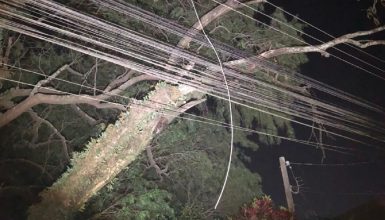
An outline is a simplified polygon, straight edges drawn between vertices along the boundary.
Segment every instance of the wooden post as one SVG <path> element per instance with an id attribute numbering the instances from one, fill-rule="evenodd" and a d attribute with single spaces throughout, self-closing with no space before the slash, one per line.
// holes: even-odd
<path id="1" fill-rule="evenodd" d="M 287 171 L 286 162 L 284 157 L 280 157 L 279 159 L 280 165 L 284 186 L 288 209 L 294 216 L 294 204 L 291 190 L 291 186 L 289 180 Z M 293 218 L 294 217 L 290 218 L 293 219 Z"/>

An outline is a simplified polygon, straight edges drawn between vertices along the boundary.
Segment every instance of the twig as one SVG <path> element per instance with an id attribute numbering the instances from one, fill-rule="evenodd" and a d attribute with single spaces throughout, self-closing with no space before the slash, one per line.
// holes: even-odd
<path id="1" fill-rule="evenodd" d="M 43 123 L 49 127 L 53 132 L 54 134 L 58 136 L 61 141 L 63 152 L 64 155 L 68 163 L 70 161 L 69 150 L 68 151 L 67 141 L 65 137 L 60 133 L 52 123 L 47 120 L 42 118 L 35 112 L 31 109 L 29 110 L 28 111 L 29 115 L 33 118 L 32 119 L 36 121 L 36 122 Z"/>

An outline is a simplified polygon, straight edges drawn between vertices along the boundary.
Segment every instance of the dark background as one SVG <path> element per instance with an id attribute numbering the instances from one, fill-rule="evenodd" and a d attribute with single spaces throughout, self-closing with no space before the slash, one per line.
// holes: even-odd
<path id="1" fill-rule="evenodd" d="M 301 178 L 303 186 L 297 195 L 294 195 L 295 208 L 299 219 L 316 219 L 322 217 L 330 217 L 337 216 L 353 208 L 370 201 L 385 198 L 385 168 L 384 151 L 352 142 L 338 139 L 327 141 L 336 145 L 359 150 L 352 155 L 348 155 L 335 152 L 327 151 L 325 164 L 336 163 L 347 163 L 363 161 L 370 161 L 366 164 L 347 166 L 314 166 L 292 165 L 292 170 L 295 176 Z M 371 0 L 362 1 L 352 0 L 274 0 L 273 3 L 298 16 L 308 22 L 334 36 L 340 36 L 352 32 L 371 29 L 375 27 L 372 21 L 367 18 L 366 9 L 372 4 Z M 308 54 L 309 61 L 306 65 L 302 66 L 301 73 L 332 86 L 375 103 L 381 106 L 385 106 L 385 81 L 331 57 L 326 58 L 318 54 Z M 261 147 L 257 152 L 252 154 L 252 161 L 249 165 L 250 169 L 257 172 L 262 176 L 264 193 L 271 195 L 276 204 L 286 206 L 278 159 L 281 156 L 285 156 L 288 161 L 299 162 L 321 163 L 322 154 L 320 150 L 306 146 L 292 143 L 284 142 L 280 147 Z M 385 69 L 385 62 L 381 62 L 347 46 L 340 46 L 339 48 L 382 69 Z M 378 70 L 333 50 L 329 50 L 330 52 L 385 78 L 384 71 Z M 378 46 L 364 50 L 379 58 L 385 60 L 385 46 Z M 305 32 L 324 41 L 330 40 L 331 38 L 310 27 L 306 27 Z M 295 126 L 297 138 L 306 139 L 310 136 L 310 130 Z M 379 10 L 379 17 L 384 25 L 384 15 L 385 7 Z M 385 39 L 385 34 L 375 34 L 372 39 Z M 308 43 L 318 43 L 312 39 L 304 36 Z M 378 147 L 384 149 L 384 143 L 374 143 Z M 294 185 L 293 176 L 289 171 L 292 185 Z"/>

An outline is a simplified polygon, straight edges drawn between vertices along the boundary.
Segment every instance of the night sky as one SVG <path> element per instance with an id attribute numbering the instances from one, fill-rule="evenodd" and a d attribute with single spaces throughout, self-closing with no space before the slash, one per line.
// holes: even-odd
<path id="1" fill-rule="evenodd" d="M 385 167 L 384 154 L 367 146 L 358 146 L 358 144 L 337 139 L 328 142 L 338 145 L 361 150 L 353 155 L 346 155 L 339 153 L 327 152 L 325 164 L 368 161 L 372 163 L 349 166 L 314 166 L 292 165 L 292 170 L 295 176 L 302 179 L 303 188 L 294 197 L 296 209 L 299 219 L 316 219 L 320 217 L 330 217 L 339 215 L 352 208 L 376 198 L 385 198 Z M 374 24 L 366 17 L 366 10 L 372 1 L 368 0 L 363 1 L 349 0 L 338 1 L 334 0 L 302 0 L 279 1 L 271 1 L 279 6 L 327 32 L 335 36 L 339 36 L 347 33 L 374 28 Z M 310 61 L 302 67 L 301 73 L 310 76 L 315 79 L 385 107 L 385 82 L 349 65 L 335 59 L 322 57 L 318 54 L 309 54 Z M 320 150 L 305 146 L 291 143 L 285 143 L 278 147 L 265 146 L 260 148 L 253 156 L 250 168 L 262 175 L 264 192 L 272 196 L 273 200 L 279 205 L 286 205 L 278 160 L 279 156 L 285 156 L 287 161 L 298 162 L 320 163 L 322 154 Z M 346 46 L 341 46 L 340 48 L 385 70 L 385 64 L 354 50 Z M 365 50 L 378 57 L 385 60 L 385 46 Z M 314 29 L 306 28 L 305 32 L 325 41 L 331 39 Z M 298 138 L 307 139 L 311 132 L 307 129 L 296 127 L 296 134 Z M 365 66 L 365 68 L 385 77 L 385 73 Z M 377 39 L 385 39 L 384 34 L 373 36 Z M 314 43 L 314 40 L 304 37 L 310 43 Z M 375 145 L 384 149 L 385 145 L 377 144 Z M 358 61 L 350 59 L 350 60 L 358 65 Z M 340 55 L 346 60 L 350 57 Z M 290 183 L 294 184 L 292 178 Z"/>

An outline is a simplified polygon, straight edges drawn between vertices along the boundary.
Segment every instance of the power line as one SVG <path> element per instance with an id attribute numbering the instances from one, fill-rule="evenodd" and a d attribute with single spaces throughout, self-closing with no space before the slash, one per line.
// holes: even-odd
<path id="1" fill-rule="evenodd" d="M 99 92 L 102 94 L 105 94 L 110 96 L 114 96 L 128 100 L 131 103 L 137 103 L 131 101 L 135 99 L 125 96 L 113 93 L 110 91 L 104 91 L 104 90 L 92 87 L 78 83 L 70 81 L 60 78 L 52 77 L 52 75 L 47 76 L 47 75 L 30 70 L 25 69 L 20 67 L 13 66 L 8 64 L 3 64 L 6 66 L 27 72 L 54 80 L 59 81 L 77 86 L 82 87 Z M 226 128 L 232 128 L 231 124 L 226 123 L 216 120 L 205 117 L 199 116 L 189 113 L 183 112 L 183 114 L 186 114 L 193 117 L 211 121 L 212 122 L 220 124 L 224 126 L 226 126 Z M 325 144 L 323 144 L 323 147 L 327 147 L 334 148 L 338 150 L 346 150 L 348 149 L 352 151 L 357 151 L 350 148 L 346 148 L 333 145 Z M 245 128 L 238 126 L 233 125 L 234 128 L 253 133 L 254 129 Z M 151 100 L 152 103 L 159 104 L 163 106 L 168 110 L 174 111 L 176 110 L 170 110 L 168 104 L 158 102 Z M 320 145 L 316 142 L 313 142 L 301 140 L 307 143 L 311 143 L 318 147 Z M 47 87 L 37 86 L 39 85 L 27 84 L 29 85 L 40 88 L 45 88 Z M 116 88 L 112 90 L 117 90 L 121 92 L 122 92 L 126 91 L 118 88 Z M 273 129 L 265 128 L 262 129 L 267 130 L 274 131 Z M 106 102 L 102 99 L 97 99 L 96 97 L 96 100 L 100 100 L 102 102 Z M 144 104 L 140 104 L 138 105 L 142 105 Z M 20 82 L 22 81 L 17 81 Z M 68 93 L 71 94 L 73 93 Z M 372 145 L 367 145 L 370 146 Z"/>
<path id="2" fill-rule="evenodd" d="M 278 23 L 282 24 L 287 27 L 298 32 L 307 36 L 321 43 L 326 43 L 326 42 L 321 40 L 318 38 L 306 33 L 303 31 L 290 25 L 289 24 L 271 16 L 263 12 L 262 11 L 252 7 L 237 0 L 235 0 L 235 1 L 252 10 L 278 22 Z M 355 56 L 336 47 L 332 47 L 336 50 L 355 59 L 372 67 L 384 73 L 385 71 L 382 69 L 359 58 Z M 307 45 L 313 46 L 311 44 L 307 43 Z M 297 18 L 299 17 L 295 16 L 293 17 Z M 295 38 L 299 40 L 301 39 L 297 38 Z M 304 41 L 300 40 L 302 41 L 300 42 L 306 42 Z M 306 22 L 306 24 L 310 24 L 308 23 Z M 351 46 L 354 48 L 356 47 Z M 283 10 L 281 9 L 280 9 L 281 11 Z M 348 44 L 348 45 L 352 46 L 349 44 Z M 346 44 L 348 43 L 343 43 Z"/>
<path id="3" fill-rule="evenodd" d="M 372 191 L 366 192 L 331 192 L 319 191 L 305 190 L 305 189 L 301 191 L 301 193 L 320 194 L 331 194 L 335 195 L 350 196 L 385 196 L 385 192 L 370 192 Z"/>
<path id="4" fill-rule="evenodd" d="M 120 13 L 126 16 L 136 19 L 145 23 L 151 25 L 155 28 L 159 28 L 168 32 L 172 33 L 185 39 L 187 38 L 199 44 L 207 46 L 207 42 L 203 41 L 205 37 L 201 35 L 200 31 L 193 26 L 188 29 L 171 20 L 166 19 L 162 17 L 139 8 L 120 0 L 108 0 L 110 1 L 92 0 L 102 6 Z M 251 61 L 257 63 L 260 68 L 265 68 L 277 74 L 283 74 L 291 80 L 311 86 L 311 88 L 316 88 L 323 92 L 329 93 L 330 89 L 338 92 L 346 97 L 353 97 L 360 102 L 355 102 L 356 104 L 361 103 L 368 102 L 357 97 L 355 97 L 319 82 L 315 82 L 312 79 L 299 74 L 291 70 L 290 73 L 282 68 L 280 68 L 280 72 L 274 72 L 274 66 L 277 70 L 275 62 L 274 64 L 269 60 L 258 57 L 253 57 L 252 55 L 233 47 L 227 45 L 213 39 L 212 39 L 214 46 L 224 53 L 228 54 L 237 59 L 244 59 L 245 57 Z M 374 109 L 381 109 L 383 108 L 377 105 Z M 322 89 L 319 85 L 329 89 L 328 90 Z M 333 95 L 337 95 L 338 97 L 343 99 L 342 96 L 338 96 L 335 92 Z M 293 76 L 300 78 L 300 80 L 294 78 Z M 369 103 L 372 107 L 373 103 Z M 383 113 L 383 110 L 378 111 Z M 317 86 L 314 84 L 320 84 Z"/>
<path id="5" fill-rule="evenodd" d="M 314 47 L 318 48 L 322 51 L 324 51 L 317 46 L 313 45 L 312 45 L 303 40 L 291 35 L 272 26 L 264 23 L 250 16 L 231 7 L 223 3 L 219 2 L 216 0 L 211 0 L 213 1 L 226 7 L 227 7 L 233 11 L 242 15 L 257 22 L 262 25 L 270 28 L 284 35 L 301 42 Z M 385 77 L 381 76 L 355 64 L 354 64 L 351 62 L 337 56 L 333 54 L 329 53 L 329 54 L 335 58 L 348 64 L 354 67 L 370 74 L 380 79 L 385 81 Z"/>
<path id="6" fill-rule="evenodd" d="M 345 166 L 356 166 L 365 165 L 374 164 L 379 162 L 381 161 L 362 161 L 364 162 L 360 162 L 344 163 L 304 163 L 294 162 L 290 162 L 290 165 L 294 165 L 311 166 L 315 166 L 328 167 Z"/>
<path id="7" fill-rule="evenodd" d="M 127 106 L 131 107 L 138 108 L 137 106 L 153 109 L 151 105 L 150 106 L 135 102 L 132 102 L 127 105 L 122 104 L 109 101 L 103 99 L 99 99 L 94 97 L 75 94 L 68 92 L 59 91 L 48 87 L 39 86 L 32 84 L 23 82 L 19 80 L 15 80 L 9 79 L 2 77 L 0 79 L 11 82 L 23 84 L 29 86 L 47 89 L 47 90 L 55 92 L 59 92 L 65 94 L 88 98 L 88 99 L 103 102 L 121 106 L 126 108 Z M 180 113 L 186 114 L 193 117 L 200 118 L 198 119 L 194 119 L 178 115 L 177 118 L 180 118 L 193 121 L 225 128 L 231 128 L 231 125 L 226 123 L 200 116 L 197 116 L 193 114 L 184 112 L 180 112 L 167 108 L 167 104 L 151 101 L 155 103 L 165 105 L 165 111 Z M 269 136 L 293 142 L 295 142 L 315 147 L 317 147 L 318 143 L 281 136 L 259 131 L 252 129 L 245 128 L 238 126 L 232 126 L 237 130 Z M 331 145 L 324 144 L 324 149 L 341 153 L 346 154 L 352 154 L 352 152 L 345 152 L 348 151 L 357 151 L 352 149 Z M 68 81 L 62 79 L 52 78 L 54 79 L 76 85 L 81 86 L 81 84 L 76 83 Z M 121 97 L 122 98 L 131 100 L 133 99 L 125 96 L 117 95 L 113 94 L 113 96 Z M 172 116 L 176 115 L 164 112 L 158 112 L 159 114 L 163 114 Z M 86 88 L 93 89 L 93 87 L 83 85 Z M 103 93 L 104 90 L 96 89 L 98 91 Z M 110 95 L 108 93 L 104 92 L 104 94 Z M 199 119 L 207 120 L 209 121 L 203 121 Z"/>
<path id="8" fill-rule="evenodd" d="M 209 38 L 208 37 L 204 29 L 204 27 L 201 21 L 195 6 L 194 1 L 195 0 L 191 0 L 191 3 L 193 7 L 196 17 L 202 29 L 202 31 L 213 50 L 218 60 L 221 70 L 226 88 L 227 90 L 228 100 L 230 119 L 230 127 L 231 125 L 230 132 L 231 132 L 230 137 L 231 135 L 230 142 L 230 150 L 227 169 L 226 172 L 224 181 L 219 195 L 214 207 L 214 209 L 217 209 L 217 205 L 218 206 L 221 199 L 226 186 L 231 166 L 233 151 L 234 139 L 233 114 L 232 110 L 231 97 L 229 88 L 225 72 L 224 71 L 223 65 L 221 60 L 216 49 Z"/>
<path id="9" fill-rule="evenodd" d="M 321 29 L 301 18 L 291 13 L 276 5 L 266 0 L 265 2 L 285 13 L 308 25 L 313 28 L 330 37 L 334 39 L 336 38 L 336 37 Z M 385 63 L 385 60 L 382 59 L 367 52 L 360 48 L 352 46 L 351 44 L 345 43 L 344 44 L 369 56 L 383 63 Z"/>
<path id="10" fill-rule="evenodd" d="M 232 76 L 243 80 L 239 85 L 243 86 L 248 83 L 247 80 L 257 83 L 261 86 L 257 89 L 261 91 L 255 91 L 251 94 L 239 92 L 244 90 L 232 86 L 232 90 L 241 102 L 233 102 L 259 111 L 268 114 L 309 127 L 314 127 L 306 123 L 303 123 L 295 119 L 281 115 L 281 113 L 303 118 L 309 120 L 318 120 L 331 127 L 358 134 L 380 141 L 376 136 L 368 135 L 365 130 L 368 129 L 375 133 L 381 133 L 384 129 L 376 120 L 372 120 L 350 110 L 346 110 L 323 103 L 307 97 L 299 96 L 282 88 L 252 79 L 246 77 L 241 74 L 232 72 L 226 69 Z M 21 26 L 26 30 L 20 29 L 20 26 L 15 27 L 7 26 L 9 28 L 26 34 L 35 37 L 73 49 L 126 67 L 132 65 L 134 69 L 166 80 L 172 82 L 181 83 L 175 81 L 175 76 L 169 75 L 166 77 L 169 71 L 160 71 L 147 66 L 140 65 L 129 60 L 106 53 L 52 36 L 47 37 L 46 35 L 40 36 L 40 30 L 32 33 L 30 28 Z M 83 35 L 85 31 L 84 27 L 90 28 L 90 37 L 86 38 L 86 42 L 93 42 L 105 46 L 109 49 L 113 49 L 124 54 L 127 54 L 123 49 L 125 44 L 115 45 L 111 46 L 105 42 L 99 42 L 94 39 L 96 28 L 107 28 L 109 32 L 101 32 L 101 37 L 107 35 L 111 32 L 115 31 L 122 36 L 126 36 L 126 31 L 123 35 L 120 33 L 127 30 L 117 26 L 109 26 L 101 21 L 75 12 L 70 11 L 70 9 L 56 10 L 60 6 L 49 1 L 42 1 L 50 3 L 55 10 L 48 8 L 46 10 L 53 10 L 53 13 L 64 13 L 63 16 L 69 16 L 62 18 L 66 20 L 73 17 L 74 12 L 79 17 L 75 17 L 71 24 L 78 25 Z M 195 79 L 189 80 L 182 81 L 183 84 L 191 86 L 199 90 L 209 94 L 223 99 L 224 91 L 221 84 L 208 85 L 202 88 L 200 82 L 194 81 Z M 85 39 L 84 35 L 80 36 L 70 33 L 55 27 L 47 26 L 47 24 L 26 19 L 15 14 L 4 11 L 12 16 L 23 18 L 23 22 L 29 21 L 36 25 L 49 28 L 64 34 L 69 34 L 73 37 L 77 36 L 82 40 Z M 131 32 L 127 32 L 127 37 L 132 35 L 132 40 L 143 39 L 144 42 L 150 42 L 155 49 L 159 47 L 164 51 L 169 50 L 173 51 L 177 48 L 169 48 L 163 44 L 159 46 L 157 42 L 153 42 L 148 39 L 144 39 L 142 35 L 138 36 Z M 157 65 L 162 68 L 168 65 L 161 61 L 146 57 L 147 55 L 142 59 L 148 60 L 150 64 Z M 189 55 L 184 58 L 192 58 L 194 62 L 206 62 Z M 346 138 L 346 135 L 339 134 L 329 131 L 327 133 Z M 170 70 L 178 74 L 181 71 L 186 71 L 179 68 Z M 287 94 L 301 100 L 294 100 L 287 98 Z M 134 56 L 140 48 L 133 52 L 129 52 L 130 56 Z M 283 93 L 284 99 L 280 98 L 279 93 Z M 80 25 L 82 21 L 86 22 L 86 25 Z M 107 37 L 108 41 L 116 37 Z M 250 103 L 259 107 L 250 107 Z M 250 102 L 247 104 L 240 103 L 243 101 Z M 180 50 L 178 55 L 184 55 Z M 313 104 L 317 111 L 313 111 Z M 132 41 L 127 41 L 129 46 Z M 13 25 L 18 25 L 13 23 L 6 23 Z M 47 6 L 41 4 L 42 8 Z M 273 89 L 275 94 L 271 95 Z M 266 92 L 261 92 L 262 88 Z M 75 20 L 80 18 L 83 20 Z M 95 25 L 95 29 L 91 28 Z M 269 109 L 265 111 L 265 107 Z M 270 109 L 275 111 L 269 111 Z"/>

